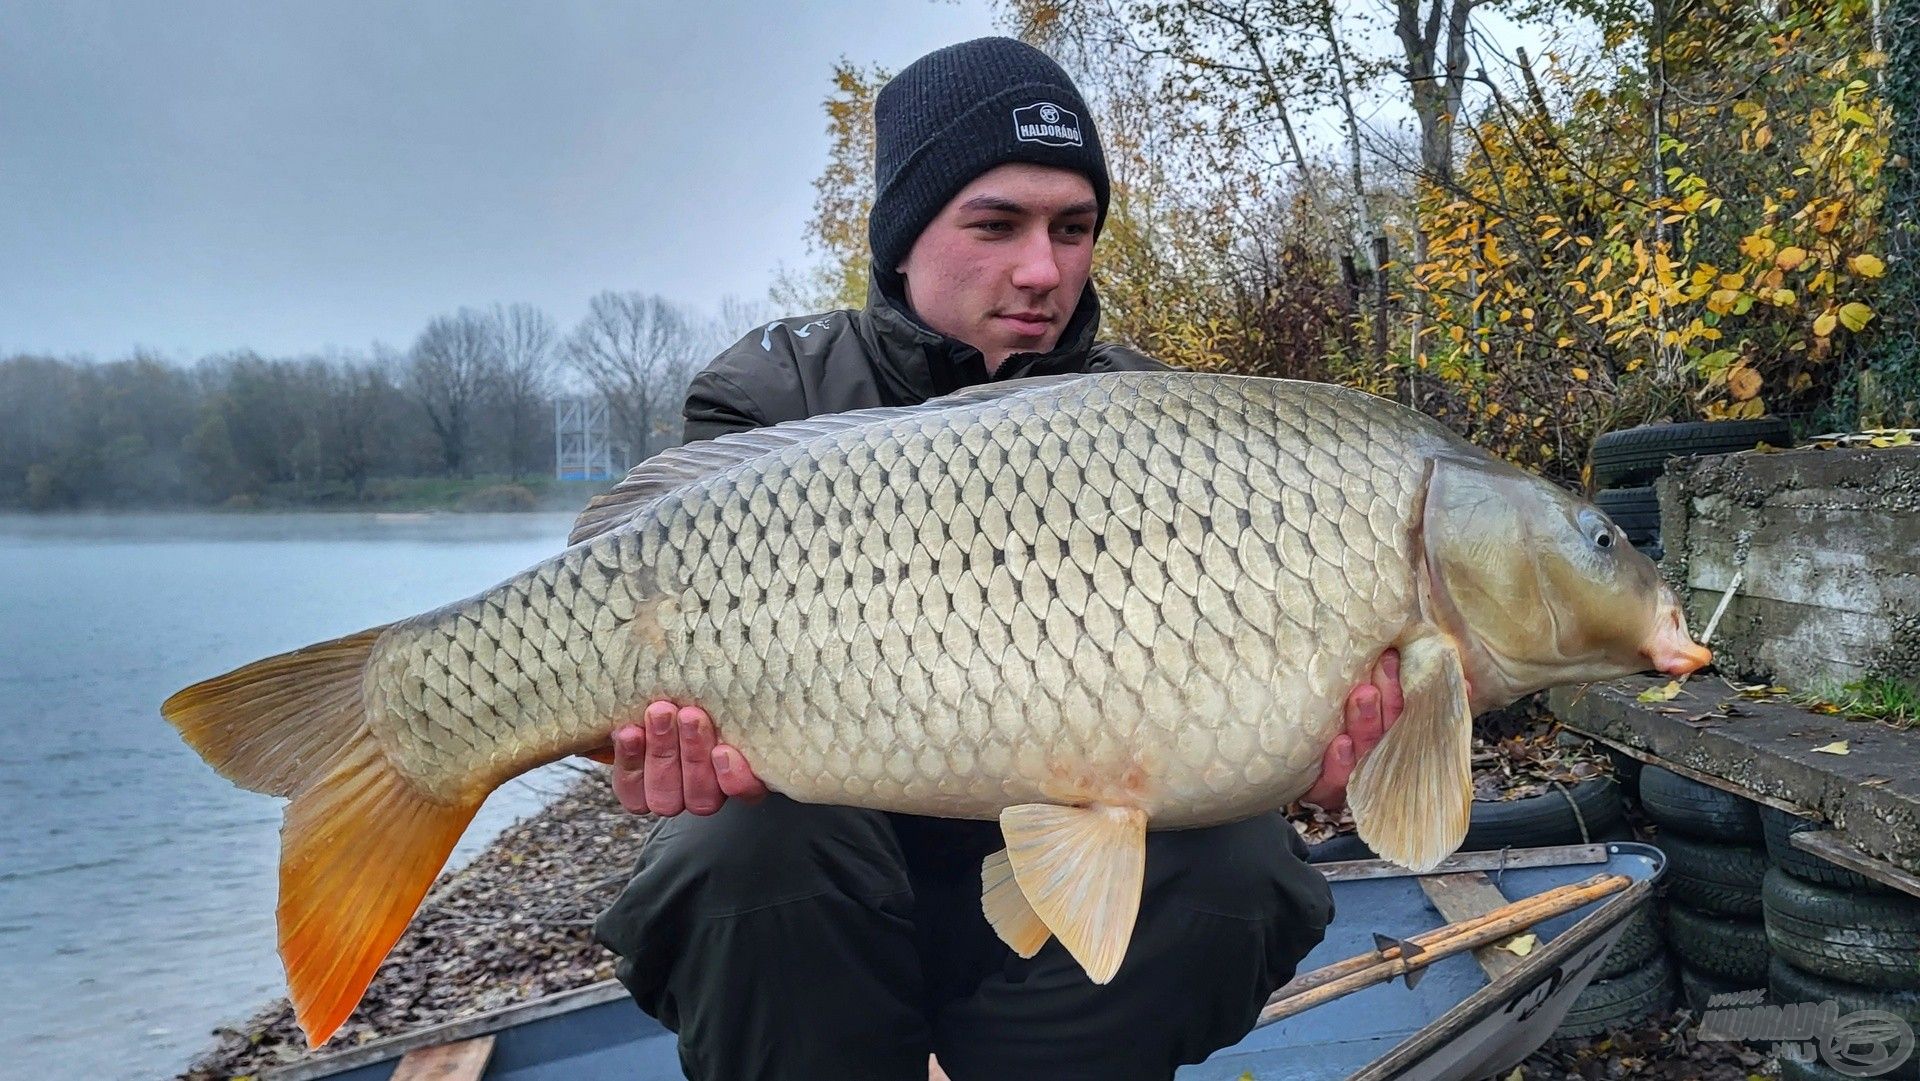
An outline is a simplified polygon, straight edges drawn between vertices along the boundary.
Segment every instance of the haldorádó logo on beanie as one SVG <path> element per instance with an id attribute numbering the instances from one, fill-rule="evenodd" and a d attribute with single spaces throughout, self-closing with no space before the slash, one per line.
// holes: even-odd
<path id="1" fill-rule="evenodd" d="M 877 271 L 891 277 L 925 227 L 957 192 L 986 171 L 1003 164 L 1020 162 L 1065 168 L 1085 175 L 1092 184 L 1103 224 L 1109 197 L 1109 179 L 1101 145 L 1087 106 L 1065 70 L 1041 51 L 1009 37 L 988 37 L 936 50 L 905 68 L 880 91 L 875 102 L 875 201 L 869 215 L 869 238 Z"/>

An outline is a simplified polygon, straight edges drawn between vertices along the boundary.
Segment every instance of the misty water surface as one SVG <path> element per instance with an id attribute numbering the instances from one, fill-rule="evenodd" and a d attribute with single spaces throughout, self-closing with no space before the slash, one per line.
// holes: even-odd
<path id="1" fill-rule="evenodd" d="M 563 515 L 289 515 L 0 517 L 0 1004 L 0 1076 L 19 1077 L 149 1078 L 170 1076 L 210 1042 L 209 1029 L 242 1019 L 285 988 L 274 944 L 273 913 L 281 800 L 236 789 L 205 766 L 160 717 L 157 706 L 172 690 L 259 657 L 382 623 L 473 593 L 561 549 L 569 519 Z M 570 775 L 548 774 L 516 781 L 490 799 L 454 856 L 465 860 L 504 826 L 534 809 Z"/>

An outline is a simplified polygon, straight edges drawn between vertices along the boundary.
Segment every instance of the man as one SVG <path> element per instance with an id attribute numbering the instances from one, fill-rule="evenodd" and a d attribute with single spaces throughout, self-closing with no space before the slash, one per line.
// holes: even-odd
<path id="1" fill-rule="evenodd" d="M 1332 917 L 1330 892 L 1280 814 L 1208 829 L 1150 833 L 1142 904 L 1125 963 L 1109 985 L 1095 987 L 1056 941 L 1024 961 L 999 942 L 980 911 L 980 860 L 1002 845 L 997 824 L 802 804 L 768 794 L 735 748 L 715 745 L 711 720 L 699 709 L 659 701 L 615 734 L 614 788 L 626 809 L 669 816 L 643 851 L 633 883 L 596 924 L 597 937 L 621 956 L 617 972 L 642 1008 L 679 1034 L 682 1065 L 691 1079 L 898 1079 L 927 1076 L 930 1051 L 953 1079 L 1163 1078 L 1246 1034 L 1270 991 L 1286 981 Z M 877 197 L 869 221 L 874 270 L 867 308 L 774 323 L 727 350 L 693 381 L 686 407 L 688 440 L 860 407 L 917 403 L 975 382 L 1057 373 L 1159 369 L 1163 366 L 1122 347 L 1094 343 L 1100 309 L 1088 273 L 1109 197 L 1106 164 L 1085 103 L 1065 73 L 1044 54 L 1011 39 L 991 37 L 939 50 L 905 68 L 875 100 Z M 1329 751 L 1311 800 L 1337 806 L 1353 765 L 1400 712 L 1396 659 L 1390 654 L 1348 700 L 1347 730 Z"/>

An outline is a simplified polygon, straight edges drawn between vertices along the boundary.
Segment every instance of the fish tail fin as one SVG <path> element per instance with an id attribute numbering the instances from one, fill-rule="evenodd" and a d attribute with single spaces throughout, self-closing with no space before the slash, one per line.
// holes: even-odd
<path id="1" fill-rule="evenodd" d="M 278 915 L 280 951 L 297 1020 L 313 1046 L 321 1045 L 352 1014 L 379 965 L 406 928 L 451 851 L 486 796 L 485 791 L 454 803 L 435 800 L 394 769 L 370 731 L 352 742 L 326 775 L 298 792 L 288 807 L 283 826 Z"/>
<path id="2" fill-rule="evenodd" d="M 163 703 L 162 713 L 188 743 L 223 776 L 251 790 L 291 797 L 283 821 L 278 916 L 280 950 L 297 1019 L 314 1046 L 324 1042 L 353 1011 L 381 961 L 402 933 L 486 793 L 451 804 L 423 792 L 391 764 L 368 724 L 361 683 L 367 662 L 385 626 L 262 660 L 178 692 Z"/>
<path id="3" fill-rule="evenodd" d="M 1454 643 L 1443 636 L 1431 635 L 1402 646 L 1400 672 L 1405 707 L 1400 718 L 1356 768 L 1348 794 L 1360 838 L 1379 855 L 1419 873 L 1430 870 L 1461 845 L 1468 828 L 1472 802 L 1471 753 L 1471 716 L 1460 658 Z"/>
<path id="4" fill-rule="evenodd" d="M 366 726 L 361 678 L 375 642 L 387 627 L 382 626 L 261 660 L 174 693 L 162 706 L 163 716 L 180 731 L 182 738 L 220 774 L 244 788 L 273 795 L 290 796 L 324 770 Z"/>

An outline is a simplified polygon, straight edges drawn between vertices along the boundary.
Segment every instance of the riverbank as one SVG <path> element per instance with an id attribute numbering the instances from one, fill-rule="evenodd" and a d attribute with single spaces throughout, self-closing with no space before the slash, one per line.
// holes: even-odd
<path id="1" fill-rule="evenodd" d="M 619 893 L 654 820 L 626 814 L 613 799 L 602 767 L 580 765 L 581 776 L 545 809 L 504 830 L 485 850 L 460 869 L 444 874 L 375 978 L 360 1006 L 322 1050 L 331 1053 L 372 1040 L 612 978 L 613 956 L 591 940 L 591 921 Z M 178 1081 L 230 1081 L 311 1057 L 286 999 L 277 999 L 238 1027 L 215 1031 L 215 1044 L 177 1076 Z"/>

